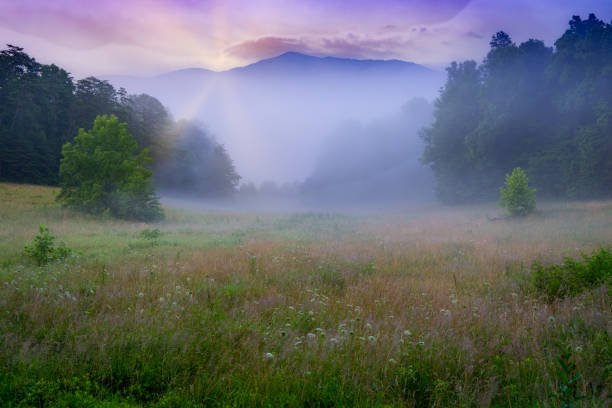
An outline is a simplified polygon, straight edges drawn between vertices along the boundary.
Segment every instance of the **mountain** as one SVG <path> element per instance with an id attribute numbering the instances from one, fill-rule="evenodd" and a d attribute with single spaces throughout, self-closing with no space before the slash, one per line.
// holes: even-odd
<path id="1" fill-rule="evenodd" d="M 348 120 L 368 121 L 397 112 L 411 98 L 420 96 L 432 100 L 443 82 L 444 74 L 413 63 L 396 60 L 363 60 L 329 57 L 317 57 L 294 52 L 288 52 L 279 56 L 263 60 L 246 66 L 219 72 L 195 68 L 175 71 L 153 77 L 111 76 L 105 78 L 118 87 L 125 87 L 129 93 L 147 93 L 157 98 L 168 107 L 176 118 L 197 118 L 224 144 L 235 161 L 238 170 L 246 179 L 258 182 L 269 179 L 281 182 L 306 179 L 313 170 L 323 145 L 333 134 L 336 127 Z"/>
<path id="2" fill-rule="evenodd" d="M 268 75 L 339 75 L 398 74 L 418 73 L 425 74 L 431 71 L 423 66 L 408 62 L 397 60 L 361 60 L 331 57 L 317 57 L 295 52 L 287 52 L 277 57 L 262 60 L 244 67 L 240 67 L 229 70 L 225 74 Z"/>

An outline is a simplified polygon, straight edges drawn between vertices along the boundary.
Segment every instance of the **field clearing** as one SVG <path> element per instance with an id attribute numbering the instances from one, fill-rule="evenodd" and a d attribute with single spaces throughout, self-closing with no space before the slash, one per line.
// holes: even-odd
<path id="1" fill-rule="evenodd" d="M 537 260 L 545 264 L 561 261 L 564 256 L 575 257 L 612 244 L 612 201 L 543 203 L 537 212 L 522 219 L 488 219 L 500 213 L 493 204 L 377 214 L 295 213 L 282 214 L 203 212 L 166 208 L 167 221 L 151 225 L 83 215 L 61 208 L 54 200 L 57 189 L 0 183 L 0 406 L 155 406 L 159 407 L 208 406 L 478 406 L 609 407 L 612 396 L 612 314 L 610 289 L 603 285 L 575 297 L 548 302 L 529 289 L 530 264 Z M 35 236 L 39 224 L 44 224 L 75 253 L 66 260 L 39 267 L 23 255 L 23 246 Z M 159 238 L 145 238 L 141 230 L 160 229 Z"/>

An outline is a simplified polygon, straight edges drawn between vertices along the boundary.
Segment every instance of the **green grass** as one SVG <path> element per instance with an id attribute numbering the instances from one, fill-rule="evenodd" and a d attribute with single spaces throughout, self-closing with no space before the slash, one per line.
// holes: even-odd
<path id="1" fill-rule="evenodd" d="M 496 212 L 494 204 L 454 209 L 440 208 L 415 212 L 357 215 L 305 213 L 293 214 L 200 213 L 168 208 L 166 221 L 150 225 L 87 216 L 60 208 L 54 201 L 56 189 L 0 183 L 0 405 L 11 407 L 54 407 L 347 406 L 425 407 L 474 406 L 609 407 L 612 393 L 612 309 L 608 287 L 594 285 L 573 296 L 553 299 L 540 295 L 529 286 L 532 261 L 548 265 L 612 244 L 612 202 L 546 203 L 525 219 L 489 221 L 486 216 Z M 22 252 L 43 223 L 74 252 L 70 258 L 40 267 Z"/>

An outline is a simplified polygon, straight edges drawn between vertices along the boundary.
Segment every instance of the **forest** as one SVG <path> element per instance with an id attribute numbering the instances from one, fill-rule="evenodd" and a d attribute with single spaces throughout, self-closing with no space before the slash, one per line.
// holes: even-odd
<path id="1" fill-rule="evenodd" d="M 52 185 L 57 186 L 62 148 L 65 143 L 74 141 L 79 129 L 91 129 L 98 115 L 116 115 L 121 122 L 127 123 L 129 132 L 137 142 L 139 149 L 148 149 L 153 160 L 152 165 L 155 186 L 159 189 L 178 189 L 195 192 L 200 196 L 223 196 L 234 190 L 240 178 L 235 171 L 232 161 L 225 149 L 196 122 L 184 120 L 175 121 L 159 100 L 146 94 L 130 95 L 123 89 L 115 89 L 109 82 L 92 77 L 75 81 L 67 71 L 55 65 L 40 64 L 20 47 L 9 45 L 0 54 L 0 181 Z M 192 174 L 197 167 L 199 174 Z"/>
<path id="2" fill-rule="evenodd" d="M 547 47 L 542 41 L 531 39 L 518 45 L 505 32 L 499 32 L 491 39 L 489 52 L 480 66 L 474 61 L 452 63 L 447 69 L 447 80 L 435 104 L 434 123 L 421 132 L 426 145 L 422 161 L 432 167 L 437 179 L 437 193 L 442 202 L 459 203 L 496 199 L 505 174 L 517 166 L 524 169 L 541 197 L 582 199 L 611 196 L 612 190 L 612 63 L 612 26 L 591 14 L 584 20 L 574 15 L 568 28 L 552 47 Z"/>

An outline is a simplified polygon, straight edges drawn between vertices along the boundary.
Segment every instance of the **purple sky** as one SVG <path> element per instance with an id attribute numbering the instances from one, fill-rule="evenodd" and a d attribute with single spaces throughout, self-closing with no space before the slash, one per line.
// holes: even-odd
<path id="1" fill-rule="evenodd" d="M 41 62 L 58 64 L 80 77 L 87 75 L 122 74 L 149 75 L 187 67 L 201 67 L 220 70 L 246 64 L 291 50 L 312 54 L 359 58 L 398 58 L 440 68 L 452 60 L 481 59 L 486 52 L 490 35 L 499 30 L 506 30 L 518 43 L 532 37 L 543 39 L 549 46 L 564 31 L 571 16 L 578 13 L 584 17 L 590 12 L 607 21 L 612 20 L 612 1 L 606 0 L 303 0 L 224 0 L 0 0 L 0 37 L 3 43 L 12 43 L 23 47 Z"/>

